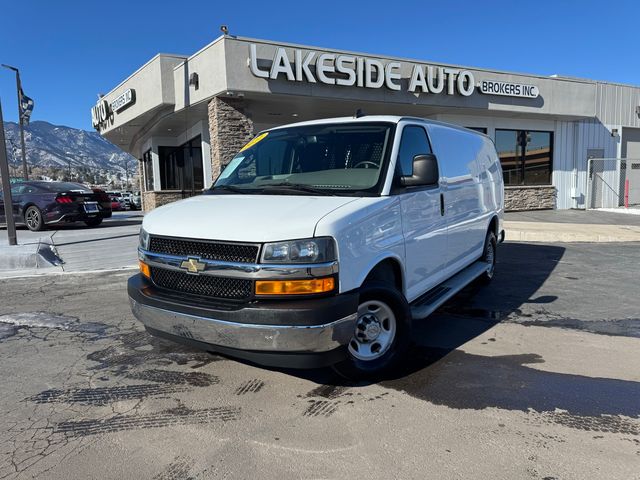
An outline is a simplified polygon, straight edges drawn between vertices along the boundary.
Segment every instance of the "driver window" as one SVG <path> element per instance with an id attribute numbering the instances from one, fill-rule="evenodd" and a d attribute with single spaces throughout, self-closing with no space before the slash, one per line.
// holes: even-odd
<path id="1" fill-rule="evenodd" d="M 421 127 L 417 126 L 407 126 L 403 129 L 398 159 L 398 164 L 400 168 L 400 174 L 403 176 L 409 176 L 413 174 L 413 158 L 417 155 L 429 154 L 432 153 L 425 130 Z"/>

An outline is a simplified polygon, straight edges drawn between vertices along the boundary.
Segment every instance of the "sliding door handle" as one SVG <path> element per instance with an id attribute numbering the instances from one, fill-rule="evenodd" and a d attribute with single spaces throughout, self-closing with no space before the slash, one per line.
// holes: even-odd
<path id="1" fill-rule="evenodd" d="M 445 212 L 444 201 L 444 197 L 443 193 L 440 193 L 440 212 L 441 216 L 444 216 Z"/>

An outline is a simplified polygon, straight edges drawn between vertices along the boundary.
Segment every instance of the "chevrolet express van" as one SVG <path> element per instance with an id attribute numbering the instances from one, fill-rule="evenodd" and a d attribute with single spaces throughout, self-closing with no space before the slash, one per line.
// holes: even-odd
<path id="1" fill-rule="evenodd" d="M 490 281 L 494 274 L 498 240 L 503 238 L 503 181 L 500 163 L 492 139 L 478 132 L 430 120 L 392 116 L 361 116 L 299 123 L 263 131 L 236 154 L 210 189 L 198 196 L 157 208 L 145 216 L 140 235 L 140 273 L 129 279 L 128 290 L 133 313 L 152 334 L 265 365 L 295 367 L 333 366 L 342 374 L 353 377 L 377 376 L 397 366 L 411 339 L 412 323 L 425 318 L 469 283 Z"/>

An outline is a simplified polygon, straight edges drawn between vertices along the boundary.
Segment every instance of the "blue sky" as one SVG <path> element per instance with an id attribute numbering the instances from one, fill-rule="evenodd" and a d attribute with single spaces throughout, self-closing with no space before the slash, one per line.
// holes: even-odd
<path id="1" fill-rule="evenodd" d="M 90 130 L 90 109 L 100 92 L 107 92 L 158 52 L 192 54 L 217 37 L 220 24 L 227 24 L 235 35 L 414 58 L 423 60 L 547 75 L 558 74 L 640 85 L 640 2 L 628 0 L 613 2 L 594 1 L 530 0 L 526 2 L 479 0 L 401 2 L 297 1 L 276 2 L 252 1 L 229 2 L 193 0 L 189 1 L 135 1 L 24 0 L 3 2 L 0 8 L 0 62 L 20 67 L 25 93 L 35 100 L 34 119 Z M 0 69 L 0 93 L 5 119 L 15 121 L 17 114 L 14 78 L 11 71 Z"/>

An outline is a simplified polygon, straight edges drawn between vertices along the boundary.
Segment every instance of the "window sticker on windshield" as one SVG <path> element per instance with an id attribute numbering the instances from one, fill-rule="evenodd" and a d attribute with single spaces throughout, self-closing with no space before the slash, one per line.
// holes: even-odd
<path id="1" fill-rule="evenodd" d="M 228 164 L 220 175 L 219 179 L 224 179 L 228 177 L 235 171 L 238 166 L 245 158 L 245 156 L 236 156 Z"/>
<path id="2" fill-rule="evenodd" d="M 240 151 L 241 152 L 249 148 L 250 148 L 265 138 L 266 138 L 269 132 L 266 132 L 261 134 L 254 138 L 245 145 Z"/>

